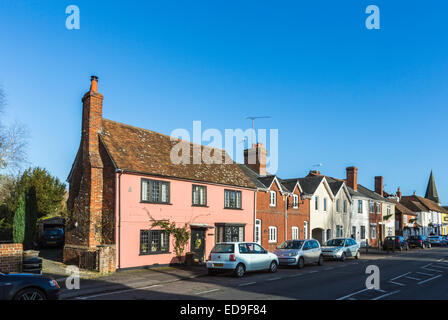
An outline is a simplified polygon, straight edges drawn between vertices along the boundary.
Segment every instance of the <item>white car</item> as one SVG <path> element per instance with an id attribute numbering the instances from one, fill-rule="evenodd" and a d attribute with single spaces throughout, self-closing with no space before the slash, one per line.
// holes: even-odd
<path id="1" fill-rule="evenodd" d="M 277 256 L 274 254 L 269 252 L 256 243 L 250 242 L 226 242 L 216 244 L 212 250 L 206 265 L 209 274 L 215 274 L 220 271 L 233 271 L 237 277 L 243 277 L 246 272 L 264 270 L 272 273 L 276 272 L 279 262 Z"/>

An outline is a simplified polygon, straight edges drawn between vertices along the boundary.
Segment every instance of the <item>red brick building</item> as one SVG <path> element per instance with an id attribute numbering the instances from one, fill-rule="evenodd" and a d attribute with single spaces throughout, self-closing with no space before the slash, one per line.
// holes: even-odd
<path id="1" fill-rule="evenodd" d="M 266 151 L 261 143 L 259 143 L 251 148 L 245 151 L 245 164 L 239 165 L 245 173 L 254 183 L 257 186 L 254 240 L 263 246 L 267 250 L 272 251 L 285 240 L 309 238 L 310 200 L 302 198 L 302 191 L 298 181 L 284 181 L 274 175 L 271 175 L 266 172 Z M 251 154 L 255 154 L 255 163 L 251 164 L 250 157 Z"/>

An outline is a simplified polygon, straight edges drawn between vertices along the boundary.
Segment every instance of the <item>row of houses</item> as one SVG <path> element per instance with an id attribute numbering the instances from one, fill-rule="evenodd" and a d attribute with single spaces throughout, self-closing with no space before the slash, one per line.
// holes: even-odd
<path id="1" fill-rule="evenodd" d="M 83 97 L 81 141 L 68 178 L 69 194 L 67 205 L 70 215 L 66 228 L 66 243 L 64 249 L 64 262 L 102 271 L 113 271 L 117 269 L 169 264 L 179 262 L 173 247 L 173 236 L 159 227 L 154 227 L 153 222 L 162 220 L 173 222 L 178 226 L 186 226 L 191 233 L 190 242 L 185 250 L 193 253 L 198 261 L 204 261 L 216 242 L 227 241 L 256 241 L 270 251 L 287 239 L 315 238 L 322 243 L 333 237 L 353 237 L 364 246 L 378 246 L 387 235 L 421 233 L 447 233 L 447 209 L 440 206 L 433 176 L 426 197 L 402 196 L 399 190 L 393 196 L 383 191 L 383 177 L 375 177 L 375 191 L 358 184 L 358 168 L 352 167 L 346 168 L 346 176 L 341 178 L 326 176 L 317 171 L 310 171 L 308 176 L 284 179 L 266 172 L 267 151 L 260 142 L 245 151 L 245 164 L 226 161 L 220 164 L 174 164 L 169 157 L 174 146 L 180 143 L 188 150 L 198 149 L 212 154 L 217 151 L 207 146 L 200 146 L 155 132 L 108 120 L 102 117 L 103 95 L 98 92 L 98 79 L 93 75 L 89 91 Z M 222 155 L 228 160 L 228 154 Z"/>

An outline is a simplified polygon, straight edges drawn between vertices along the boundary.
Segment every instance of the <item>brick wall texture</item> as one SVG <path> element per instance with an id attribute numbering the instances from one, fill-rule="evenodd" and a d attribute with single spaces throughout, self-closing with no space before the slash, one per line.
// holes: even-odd
<path id="1" fill-rule="evenodd" d="M 23 249 L 22 244 L 0 244 L 0 270 L 4 272 L 21 272 L 23 255 Z"/>

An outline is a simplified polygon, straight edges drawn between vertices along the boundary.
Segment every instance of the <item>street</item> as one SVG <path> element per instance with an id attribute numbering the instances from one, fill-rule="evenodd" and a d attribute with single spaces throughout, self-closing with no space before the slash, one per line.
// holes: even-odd
<path id="1" fill-rule="evenodd" d="M 153 300 L 212 299 L 217 300 L 226 299 L 230 300 L 307 299 L 350 300 L 391 300 L 448 299 L 448 248 L 433 248 L 425 250 L 416 249 L 405 252 L 381 255 L 377 257 L 368 256 L 368 258 L 361 256 L 360 260 L 349 259 L 345 262 L 333 261 L 326 261 L 323 266 L 307 266 L 301 270 L 291 267 L 280 267 L 277 273 L 250 273 L 242 278 L 237 278 L 229 274 L 213 276 L 205 276 L 192 279 L 148 286 L 141 288 L 133 288 L 76 297 L 75 299 L 88 300 Z M 380 286 L 379 290 L 371 289 L 366 289 L 365 283 L 368 276 L 365 269 L 370 265 L 377 265 L 380 271 Z"/>

